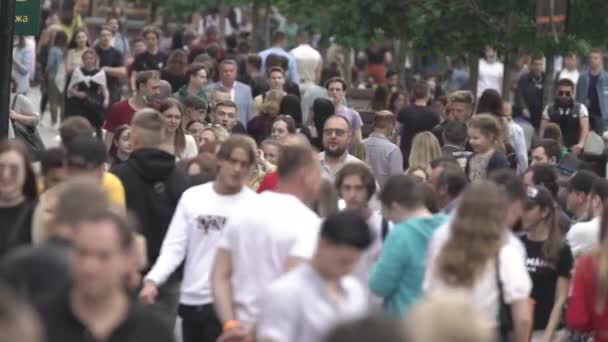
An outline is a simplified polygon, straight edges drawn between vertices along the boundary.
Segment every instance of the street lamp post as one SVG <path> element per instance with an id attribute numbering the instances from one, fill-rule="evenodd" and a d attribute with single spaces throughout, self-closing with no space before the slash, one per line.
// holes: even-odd
<path id="1" fill-rule="evenodd" d="M 5 24 L 0 26 L 0 139 L 7 137 L 8 133 L 8 129 L 10 106 L 10 102 L 12 70 L 13 42 L 15 23 L 15 18 L 16 0 L 0 0 L 0 21 Z"/>

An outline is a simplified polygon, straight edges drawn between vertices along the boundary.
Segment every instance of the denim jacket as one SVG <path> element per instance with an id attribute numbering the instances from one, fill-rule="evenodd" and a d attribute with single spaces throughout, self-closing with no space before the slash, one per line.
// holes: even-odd
<path id="1" fill-rule="evenodd" d="M 598 95 L 600 108 L 604 121 L 608 120 L 608 74 L 606 71 L 602 70 L 598 79 L 597 86 Z M 576 101 L 582 103 L 588 108 L 590 104 L 588 97 L 588 93 L 590 80 L 590 76 L 589 71 L 581 74 L 577 84 L 576 95 Z"/>

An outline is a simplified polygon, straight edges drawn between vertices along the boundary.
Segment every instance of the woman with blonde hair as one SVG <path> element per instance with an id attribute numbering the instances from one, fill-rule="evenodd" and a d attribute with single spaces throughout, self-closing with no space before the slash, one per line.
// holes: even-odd
<path id="1" fill-rule="evenodd" d="M 284 96 L 284 92 L 281 90 L 271 90 L 267 92 L 262 105 L 260 114 L 252 119 L 247 124 L 247 133 L 252 137 L 253 137 L 257 144 L 269 137 L 271 133 L 273 124 L 279 113 L 281 101 Z"/>
<path id="2" fill-rule="evenodd" d="M 442 155 L 440 145 L 435 135 L 428 131 L 419 133 L 415 136 L 412 142 L 412 146 L 408 161 L 409 169 L 414 169 L 419 168 L 423 170 L 428 174 L 429 173 L 430 163 Z"/>
<path id="3" fill-rule="evenodd" d="M 432 295 L 444 293 L 449 290 L 463 290 L 469 296 L 469 303 L 487 317 L 487 324 L 500 332 L 503 337 L 507 336 L 512 328 L 515 333 L 516 341 L 526 341 L 531 328 L 531 319 L 529 311 L 528 300 L 532 285 L 526 268 L 522 250 L 513 244 L 505 244 L 508 238 L 506 227 L 508 202 L 505 193 L 493 182 L 481 180 L 469 185 L 462 195 L 455 217 L 451 224 L 449 237 L 443 245 L 430 253 L 423 286 L 428 295 Z M 510 315 L 512 327 L 506 324 Z M 509 305 L 511 313 L 507 313 Z"/>

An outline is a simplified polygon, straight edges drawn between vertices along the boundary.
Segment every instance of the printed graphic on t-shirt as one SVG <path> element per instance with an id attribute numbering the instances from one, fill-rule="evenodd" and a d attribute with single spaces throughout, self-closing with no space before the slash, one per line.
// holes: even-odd
<path id="1" fill-rule="evenodd" d="M 526 261 L 526 266 L 529 273 L 536 273 L 538 268 L 550 267 L 548 263 L 544 260 L 540 258 L 527 258 Z"/>
<path id="2" fill-rule="evenodd" d="M 196 218 L 197 225 L 197 229 L 202 230 L 207 235 L 211 230 L 220 231 L 223 229 L 227 221 L 227 217 L 223 216 L 211 215 L 201 215 Z"/>

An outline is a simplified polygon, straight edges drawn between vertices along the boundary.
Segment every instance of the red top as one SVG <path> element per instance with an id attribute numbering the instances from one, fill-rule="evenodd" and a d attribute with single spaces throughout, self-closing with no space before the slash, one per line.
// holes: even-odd
<path id="1" fill-rule="evenodd" d="M 594 342 L 608 342 L 608 304 L 601 314 L 596 311 L 596 296 L 598 281 L 598 264 L 597 255 L 588 255 L 580 258 L 575 267 L 571 297 L 566 315 L 566 324 L 572 329 L 579 332 L 587 333 L 591 332 L 596 334 Z"/>
<path id="2" fill-rule="evenodd" d="M 136 111 L 132 108 L 127 99 L 116 103 L 117 104 L 112 105 L 110 109 L 107 114 L 104 124 L 103 128 L 109 132 L 113 132 L 118 126 L 126 124 L 130 125 L 134 115 Z"/>
<path id="3" fill-rule="evenodd" d="M 259 193 L 261 193 L 268 190 L 268 191 L 272 191 L 276 190 L 278 183 L 278 175 L 276 171 L 266 175 L 262 181 L 257 191 Z"/>

